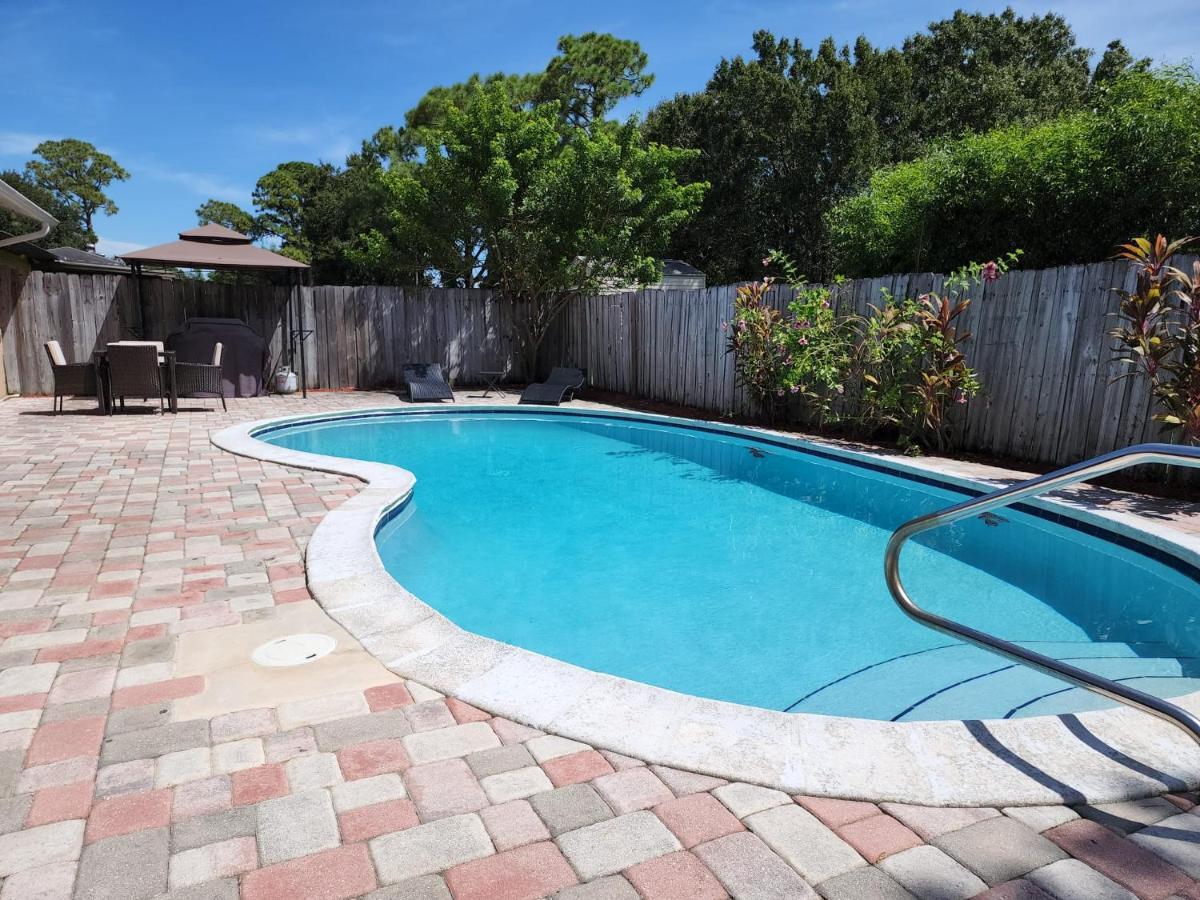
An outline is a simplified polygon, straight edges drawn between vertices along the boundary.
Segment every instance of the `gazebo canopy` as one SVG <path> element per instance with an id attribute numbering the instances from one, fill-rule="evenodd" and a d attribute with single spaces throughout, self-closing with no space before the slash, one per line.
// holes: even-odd
<path id="1" fill-rule="evenodd" d="M 148 319 L 141 284 L 142 267 L 146 265 L 171 266 L 188 269 L 250 270 L 287 272 L 294 291 L 299 292 L 303 275 L 311 268 L 306 264 L 252 244 L 250 237 L 218 224 L 210 223 L 179 233 L 179 240 L 118 256 L 133 268 L 135 288 L 143 322 Z M 303 342 L 311 332 L 304 327 L 303 303 L 294 303 L 289 291 L 285 312 L 286 318 L 284 349 L 290 365 L 295 360 L 295 342 L 299 341 L 303 351 Z M 300 353 L 300 382 L 303 396 L 307 397 L 307 388 L 304 353 Z M 293 305 L 297 316 L 297 326 L 292 323 Z"/>
<path id="2" fill-rule="evenodd" d="M 202 269 L 308 270 L 308 265 L 261 247 L 254 246 L 250 237 L 220 225 L 211 223 L 179 233 L 179 240 L 120 255 L 120 259 L 135 265 L 158 265 Z"/>

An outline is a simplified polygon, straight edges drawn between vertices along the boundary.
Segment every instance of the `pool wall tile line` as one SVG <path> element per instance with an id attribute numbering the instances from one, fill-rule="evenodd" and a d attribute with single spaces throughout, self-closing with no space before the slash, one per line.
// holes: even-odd
<path id="1" fill-rule="evenodd" d="M 1135 799 L 1200 781 L 1200 748 L 1171 726 L 1127 708 L 1069 716 L 986 721 L 892 722 L 766 710 L 686 695 L 582 668 L 465 631 L 401 587 L 385 570 L 375 547 L 375 531 L 412 493 L 416 478 L 400 467 L 288 450 L 256 439 L 255 434 L 302 424 L 379 415 L 476 414 L 496 410 L 470 406 L 443 408 L 416 405 L 405 409 L 287 417 L 240 424 L 211 435 L 213 443 L 229 452 L 290 466 L 348 475 L 366 483 L 360 492 L 324 518 L 311 537 L 306 560 L 309 589 L 326 610 L 391 670 L 488 711 L 543 730 L 659 764 L 808 795 L 941 806 L 1012 806 Z M 999 486 L 938 471 L 938 461 L 902 459 L 806 441 L 757 429 L 606 410 L 603 415 L 720 432 L 796 446 L 909 477 L 918 476 L 975 493 Z M 1037 507 L 1156 547 L 1191 567 L 1200 564 L 1200 537 L 1184 535 L 1135 516 L 1093 507 L 1081 493 L 1038 502 Z M 597 410 L 535 410 L 529 415 L 597 415 Z M 1200 714 L 1199 692 L 1176 701 Z"/>

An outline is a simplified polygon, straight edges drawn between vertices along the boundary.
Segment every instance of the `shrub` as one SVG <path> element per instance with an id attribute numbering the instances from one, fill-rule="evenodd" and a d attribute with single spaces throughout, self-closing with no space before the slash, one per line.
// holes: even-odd
<path id="1" fill-rule="evenodd" d="M 838 203 L 827 216 L 834 256 L 840 270 L 852 276 L 872 276 L 894 271 L 950 271 L 971 259 L 989 259 L 1017 245 L 1035 248 L 1025 260 L 1026 265 L 1040 267 L 1101 259 L 1128 234 L 1191 229 L 1200 218 L 1200 83 L 1189 67 L 1130 73 L 1106 83 L 1095 107 L 1034 126 L 1014 125 L 950 142 L 917 160 L 876 171 L 865 190 Z"/>
<path id="2" fill-rule="evenodd" d="M 1020 251 L 984 264 L 972 263 L 947 276 L 942 292 L 898 300 L 885 291 L 882 306 L 871 306 L 871 314 L 865 319 L 863 339 L 859 349 L 861 386 L 855 405 L 855 417 L 863 431 L 873 434 L 884 428 L 895 428 L 902 444 L 914 447 L 924 446 L 944 452 L 951 448 L 949 411 L 978 393 L 981 384 L 961 348 L 972 336 L 959 328 L 959 321 L 972 302 L 968 292 L 980 283 L 997 279 L 1020 255 Z"/>
<path id="3" fill-rule="evenodd" d="M 1150 380 L 1152 393 L 1158 410 L 1154 416 L 1166 432 L 1180 431 L 1184 443 L 1200 444 L 1200 262 L 1194 262 L 1191 275 L 1169 265 L 1170 258 L 1195 242 L 1193 237 L 1171 243 L 1161 234 L 1152 242 L 1145 237 L 1135 239 L 1121 248 L 1117 257 L 1133 262 L 1137 274 L 1134 291 L 1119 290 L 1121 324 L 1111 333 L 1123 350 L 1122 362 L 1130 368 L 1123 377 L 1140 374 Z"/>
<path id="4" fill-rule="evenodd" d="M 835 314 L 829 301 L 830 291 L 822 286 L 801 288 L 796 298 L 789 303 L 787 316 L 769 303 L 766 297 L 775 279 L 768 279 L 741 287 L 736 294 L 733 320 L 721 326 L 729 331 L 728 349 L 735 354 L 735 372 L 739 382 L 750 394 L 772 422 L 784 406 L 799 401 L 807 416 L 823 423 L 831 419 L 835 398 L 841 394 L 853 362 L 855 335 L 852 321 Z"/>
<path id="5" fill-rule="evenodd" d="M 1020 255 L 1018 251 L 986 264 L 971 263 L 946 278 L 943 291 L 900 300 L 884 291 L 882 303 L 865 316 L 838 314 L 829 302 L 830 292 L 827 287 L 799 285 L 786 315 L 767 300 L 774 278 L 740 287 L 735 299 L 733 320 L 721 326 L 729 331 L 728 350 L 735 354 L 736 376 L 772 422 L 793 399 L 801 400 L 807 417 L 822 425 L 841 421 L 869 437 L 885 430 L 898 435 L 901 445 L 950 450 L 949 410 L 978 392 L 980 384 L 962 349 L 971 333 L 960 330 L 959 321 L 970 305 L 969 291 L 978 284 L 999 278 Z M 785 255 L 773 251 L 763 264 L 777 264 L 789 280 L 796 280 L 796 269 Z"/>

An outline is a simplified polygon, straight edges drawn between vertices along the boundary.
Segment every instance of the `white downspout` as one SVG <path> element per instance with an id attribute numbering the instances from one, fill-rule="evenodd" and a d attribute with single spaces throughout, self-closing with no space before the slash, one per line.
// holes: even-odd
<path id="1" fill-rule="evenodd" d="M 57 220 L 4 181 L 0 181 L 0 206 L 39 223 L 39 227 L 35 232 L 0 239 L 0 247 L 38 239 L 46 236 L 54 225 L 59 224 Z"/>

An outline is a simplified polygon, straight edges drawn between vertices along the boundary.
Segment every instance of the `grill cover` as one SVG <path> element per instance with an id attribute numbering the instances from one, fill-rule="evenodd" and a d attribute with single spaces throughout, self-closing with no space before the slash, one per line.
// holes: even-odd
<path id="1" fill-rule="evenodd" d="M 186 321 L 183 331 L 174 333 L 166 339 L 167 348 L 175 351 L 177 362 L 211 363 L 216 343 L 223 343 L 222 378 L 225 397 L 251 397 L 263 395 L 263 375 L 269 363 L 269 352 L 265 340 L 240 319 L 210 318 L 193 318 Z"/>

